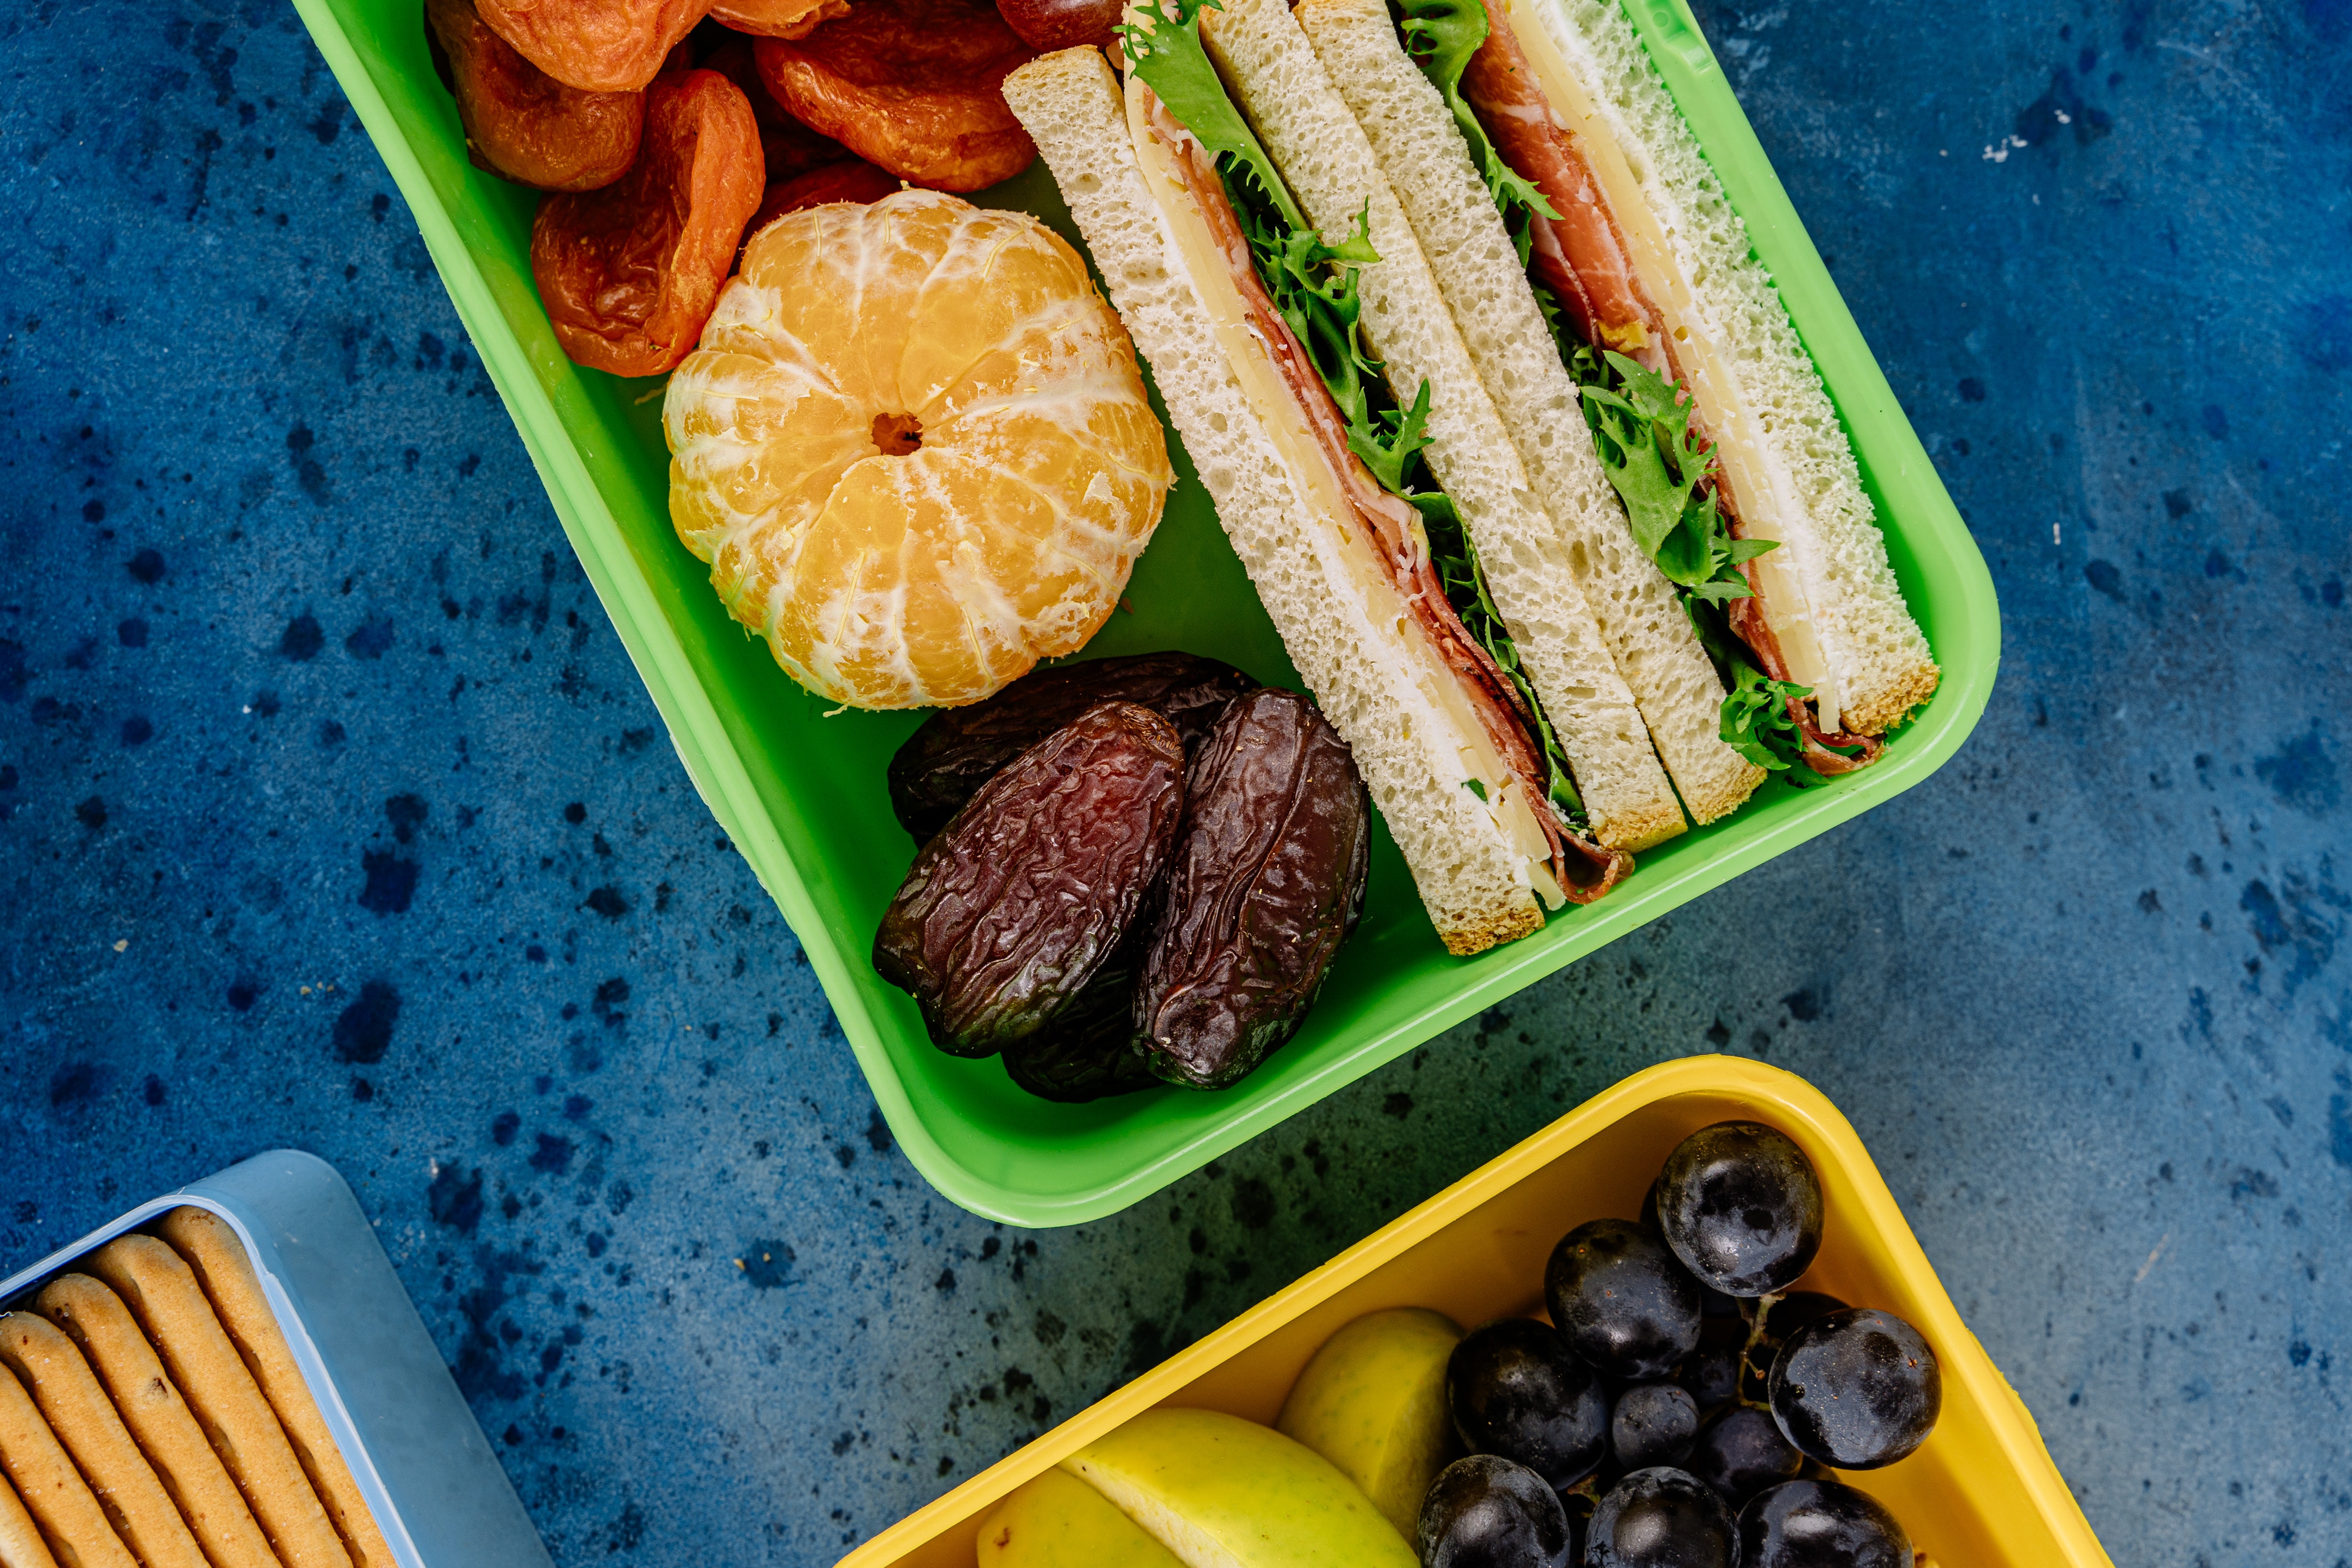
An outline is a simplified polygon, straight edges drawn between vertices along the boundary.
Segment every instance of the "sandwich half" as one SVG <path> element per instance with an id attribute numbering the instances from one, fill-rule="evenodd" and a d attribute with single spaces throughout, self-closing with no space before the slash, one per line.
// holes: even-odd
<path id="1" fill-rule="evenodd" d="M 1193 123 L 1181 122 L 1138 76 L 1122 84 L 1099 51 L 1079 48 L 1042 56 L 1006 78 L 1005 98 L 1045 156 L 1269 615 L 1326 715 L 1348 743 L 1448 950 L 1465 956 L 1539 929 L 1545 908 L 1601 897 L 1632 868 L 1631 856 L 1579 829 L 1581 779 L 1567 778 L 1539 714 L 1502 659 L 1517 654 L 1497 617 L 1475 634 L 1451 598 L 1423 517 L 1449 509 L 1402 499 L 1409 429 L 1430 416 L 1427 404 L 1394 410 L 1381 425 L 1354 333 L 1355 281 L 1370 243 L 1360 236 L 1331 247 L 1297 214 L 1295 202 L 1223 91 L 1193 30 L 1186 30 Z M 1297 264 L 1279 276 L 1281 305 L 1255 261 L 1252 233 Z M 1367 401 L 1342 410 L 1331 378 Z M 1238 204 L 1227 179 L 1246 182 Z"/>
<path id="2" fill-rule="evenodd" d="M 1738 804 L 1766 769 L 1841 773 L 1874 758 L 1881 735 L 1934 693 L 1939 673 L 1894 579 L 1851 448 L 1770 280 L 1617 0 L 1301 0 L 1297 16 L 1369 138 L 1434 265 L 1454 317 L 1548 508 L 1574 532 L 1586 589 L 1686 805 L 1704 822 Z"/>

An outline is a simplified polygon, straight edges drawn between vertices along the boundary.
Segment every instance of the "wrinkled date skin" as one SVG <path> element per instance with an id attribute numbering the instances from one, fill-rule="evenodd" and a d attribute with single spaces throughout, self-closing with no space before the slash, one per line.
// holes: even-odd
<path id="1" fill-rule="evenodd" d="M 1097 703 L 1120 700 L 1152 708 L 1175 725 L 1190 758 L 1229 704 L 1255 685 L 1244 674 L 1222 662 L 1181 653 L 1156 653 L 1035 670 L 981 703 L 935 713 L 903 744 L 888 766 L 887 782 L 895 814 L 918 842 L 934 833 L 995 773 L 1028 747 Z"/>
<path id="2" fill-rule="evenodd" d="M 1002 1057 L 1009 1076 L 1022 1088 L 1043 1099 L 1078 1103 L 1159 1085 L 1135 1040 L 1131 1018 L 1137 980 L 1156 913 L 1156 903 L 1149 903 L 1132 925 L 1129 939 L 1079 994 L 1039 1033 L 1004 1049 Z"/>
<path id="3" fill-rule="evenodd" d="M 551 196 L 542 203 L 532 228 L 532 275 L 561 347 L 574 362 L 625 377 L 660 374 L 676 367 L 696 346 L 764 191 L 764 164 L 751 108 L 741 91 L 719 72 L 698 69 L 661 77 L 646 95 L 646 127 L 637 162 L 624 179 L 599 191 Z"/>
<path id="4" fill-rule="evenodd" d="M 1147 956 L 1134 1017 L 1156 1073 L 1170 1082 L 1202 1088 L 1223 1088 L 1245 1075 L 1295 1031 L 1360 913 L 1368 865 L 1370 804 L 1347 745 L 1304 697 L 1267 687 L 1238 699 L 1227 708 L 1190 767 L 1184 831 L 1171 865 L 1164 917 Z"/>
<path id="5" fill-rule="evenodd" d="M 1123 0 L 997 0 L 998 9 L 1009 26 L 1031 47 L 1044 53 L 1074 47 L 1108 47 L 1112 44 L 1123 10 Z"/>
<path id="6" fill-rule="evenodd" d="M 994 777 L 919 853 L 883 917 L 873 954 L 877 973 L 916 998 L 933 1042 L 952 1055 L 990 1055 L 1039 1033 L 1083 990 L 1125 943 L 1174 846 L 1184 799 L 1182 749 L 1175 728 L 1158 714 L 1130 703 L 1100 704 L 1029 749 Z"/>
<path id="7" fill-rule="evenodd" d="M 459 111 L 470 161 L 487 172 L 525 185 L 555 192 L 583 192 L 611 184 L 625 174 L 637 156 L 644 115 L 644 94 L 588 92 L 565 86 L 540 70 L 481 21 L 471 0 L 425 0 L 425 15 Z"/>
<path id="8" fill-rule="evenodd" d="M 667 57 L 709 11 L 711 0 L 478 0 L 481 19 L 534 66 L 564 85 L 593 92 L 635 92 L 646 89 L 664 68 Z"/>
<path id="9" fill-rule="evenodd" d="M 784 110 L 761 79 L 753 60 L 752 39 L 730 37 L 699 62 L 704 68 L 719 70 L 744 91 L 759 128 L 766 180 L 773 186 L 853 157 L 840 143 L 802 124 Z"/>
<path id="10" fill-rule="evenodd" d="M 761 78 L 789 113 L 866 160 L 918 185 L 962 194 L 1010 179 L 1034 162 L 1035 146 L 1002 99 L 1003 78 L 1034 55 L 986 0 L 858 0 L 847 16 L 824 23 L 803 39 L 761 38 L 753 52 Z"/>

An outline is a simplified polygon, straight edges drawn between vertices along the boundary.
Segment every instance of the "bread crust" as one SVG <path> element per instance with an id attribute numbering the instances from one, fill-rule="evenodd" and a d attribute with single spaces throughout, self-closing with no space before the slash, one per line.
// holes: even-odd
<path id="1" fill-rule="evenodd" d="M 1404 50 L 1383 0 L 1301 0 L 1293 12 L 1371 146 L 1419 240 L 1465 344 L 1546 513 L 1559 530 L 1566 556 L 1684 805 L 1701 825 L 1721 818 L 1745 801 L 1766 775 L 1720 739 L 1718 713 L 1725 691 L 1671 585 L 1640 549 L 1595 454 L 1580 409 L 1580 393 L 1566 371 L 1503 221 L 1442 96 Z"/>
<path id="2" fill-rule="evenodd" d="M 1738 350 L 1732 366 L 1744 398 L 1760 415 L 1767 457 L 1804 504 L 1781 517 L 1839 695 L 1841 721 L 1851 733 L 1880 735 L 1934 694 L 1940 674 L 1895 579 L 1851 445 L 1822 382 L 1740 219 L 1617 0 L 1523 0 L 1593 103 L 1609 131 L 1639 172 L 1645 197 L 1661 222 L 1712 338 Z"/>

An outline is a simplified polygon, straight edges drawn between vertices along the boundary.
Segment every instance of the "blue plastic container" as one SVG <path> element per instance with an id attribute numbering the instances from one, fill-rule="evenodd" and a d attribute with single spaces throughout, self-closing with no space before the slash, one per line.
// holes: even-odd
<path id="1" fill-rule="evenodd" d="M 276 1149 L 154 1199 L 0 1282 L 0 1310 L 20 1307 L 34 1290 L 103 1244 L 184 1205 L 207 1208 L 228 1223 L 242 1240 L 284 1338 L 400 1568 L 552 1568 L 551 1560 L 349 1186 L 331 1166 L 305 1152 Z"/>

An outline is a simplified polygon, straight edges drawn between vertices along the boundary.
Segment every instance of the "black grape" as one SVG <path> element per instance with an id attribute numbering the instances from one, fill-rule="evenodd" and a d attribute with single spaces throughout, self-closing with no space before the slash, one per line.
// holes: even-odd
<path id="1" fill-rule="evenodd" d="M 1450 1354 L 1446 1385 L 1449 1412 L 1465 1447 L 1474 1453 L 1497 1454 L 1532 1469 L 1555 1490 L 1565 1490 L 1592 1472 L 1606 1448 L 1609 1406 L 1598 1376 L 1549 1326 L 1531 1319 L 1499 1319 L 1470 1333 Z"/>
<path id="2" fill-rule="evenodd" d="M 1941 1405 L 1940 1368 L 1935 1354 L 1915 1329 L 1893 1314 L 1871 1309 L 1848 1309 L 1817 1319 L 1787 1340 L 1773 1364 L 1768 1384 L 1773 1416 L 1790 1442 L 1807 1455 L 1843 1469 L 1874 1469 L 1899 1460 L 1916 1449 L 1934 1428 Z"/>
<path id="3" fill-rule="evenodd" d="M 1698 1404 L 1686 1390 L 1670 1384 L 1644 1384 L 1627 1388 L 1618 1395 L 1612 1415 L 1611 1445 L 1616 1462 L 1629 1471 L 1654 1467 L 1681 1465 L 1696 1442 L 1699 1418 Z"/>
<path id="4" fill-rule="evenodd" d="M 1676 1256 L 1703 1283 L 1732 1296 L 1753 1297 L 1781 1290 L 1801 1276 L 1821 1245 L 1823 1202 L 1817 1174 L 1801 1149 L 1785 1135 L 1761 1124 L 1727 1122 L 1704 1128 L 1686 1138 L 1670 1155 L 1656 1185 L 1660 1229 Z"/>
<path id="5" fill-rule="evenodd" d="M 1762 1490 L 1798 1477 L 1803 1458 L 1767 1412 L 1748 1406 L 1729 1408 L 1701 1430 L 1685 1467 L 1714 1488 L 1736 1510 Z"/>
<path id="6" fill-rule="evenodd" d="M 1734 1516 L 1715 1491 L 1690 1474 L 1665 1467 L 1633 1471 L 1603 1498 L 1592 1519 L 1586 1545 L 1585 1568 L 1737 1568 L 1740 1562 Z"/>
<path id="7" fill-rule="evenodd" d="M 1701 1304 L 1699 1287 L 1654 1231 L 1622 1219 L 1597 1219 L 1577 1227 L 1560 1239 L 1549 1259 L 1544 1281 L 1545 1299 L 1556 1326 L 1571 1349 L 1607 1376 L 1645 1382 L 1664 1377 L 1698 1343 Z"/>
<path id="8" fill-rule="evenodd" d="M 1454 1461 L 1440 1473 L 1426 1495 L 1417 1520 L 1416 1546 L 1422 1568 L 1570 1568 L 1574 1542 L 1568 1515 L 1553 1489 L 1532 1470 L 1498 1456 L 1480 1453 Z"/>
<path id="9" fill-rule="evenodd" d="M 1738 1517 L 1741 1568 L 1914 1568 L 1914 1550 L 1903 1527 L 1883 1505 L 1856 1489 L 1832 1480 L 1801 1479 L 1777 1486 L 1754 1498 Z"/>

